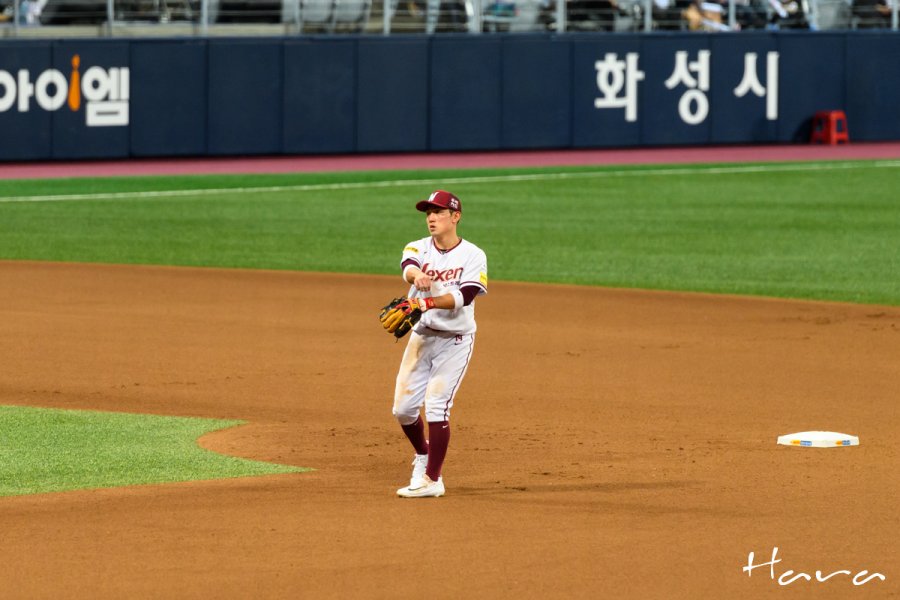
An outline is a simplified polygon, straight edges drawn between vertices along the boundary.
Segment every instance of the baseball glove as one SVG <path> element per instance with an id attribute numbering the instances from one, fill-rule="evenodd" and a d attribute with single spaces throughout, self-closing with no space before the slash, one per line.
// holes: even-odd
<path id="1" fill-rule="evenodd" d="M 380 320 L 386 332 L 393 334 L 395 338 L 400 339 L 406 335 L 420 319 L 423 312 L 433 307 L 433 300 L 429 298 L 411 298 L 402 297 L 394 299 L 382 308 Z"/>

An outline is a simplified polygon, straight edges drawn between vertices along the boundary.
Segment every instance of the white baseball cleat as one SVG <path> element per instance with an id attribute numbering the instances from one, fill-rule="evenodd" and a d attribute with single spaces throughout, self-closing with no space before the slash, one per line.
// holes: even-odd
<path id="1" fill-rule="evenodd" d="M 420 455 L 416 454 L 411 464 L 413 467 L 412 474 L 410 479 L 409 488 L 419 487 L 421 485 L 421 481 L 425 474 L 427 465 L 428 455 Z"/>
<path id="2" fill-rule="evenodd" d="M 435 497 L 439 497 L 443 496 L 445 492 L 445 488 L 441 476 L 436 482 L 431 480 L 427 475 L 423 475 L 422 479 L 418 487 L 408 487 L 397 490 L 398 496 L 408 498 Z"/>

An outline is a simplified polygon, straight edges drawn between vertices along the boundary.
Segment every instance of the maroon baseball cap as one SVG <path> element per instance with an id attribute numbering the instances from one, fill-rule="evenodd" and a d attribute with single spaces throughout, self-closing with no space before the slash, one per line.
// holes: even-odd
<path id="1" fill-rule="evenodd" d="M 420 201 L 416 205 L 417 211 L 425 212 L 430 208 L 436 207 L 449 209 L 452 211 L 457 211 L 461 212 L 462 209 L 460 200 L 456 196 L 449 192 L 442 190 L 437 190 L 431 194 L 427 200 Z"/>

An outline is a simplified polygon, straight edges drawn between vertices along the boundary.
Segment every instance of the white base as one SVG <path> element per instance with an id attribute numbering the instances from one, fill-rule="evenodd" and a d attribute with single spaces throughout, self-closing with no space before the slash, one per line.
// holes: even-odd
<path id="1" fill-rule="evenodd" d="M 808 431 L 784 435 L 777 437 L 777 444 L 791 446 L 829 448 L 836 447 L 855 446 L 859 446 L 859 438 L 848 434 L 835 432 L 817 431 Z"/>

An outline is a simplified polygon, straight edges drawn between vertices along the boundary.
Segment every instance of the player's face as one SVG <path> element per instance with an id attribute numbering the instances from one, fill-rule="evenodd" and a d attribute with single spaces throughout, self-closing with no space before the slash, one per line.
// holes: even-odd
<path id="1" fill-rule="evenodd" d="M 455 213 L 447 209 L 432 208 L 426 211 L 426 221 L 429 231 L 432 236 L 440 236 L 451 231 L 455 228 L 459 213 Z"/>

